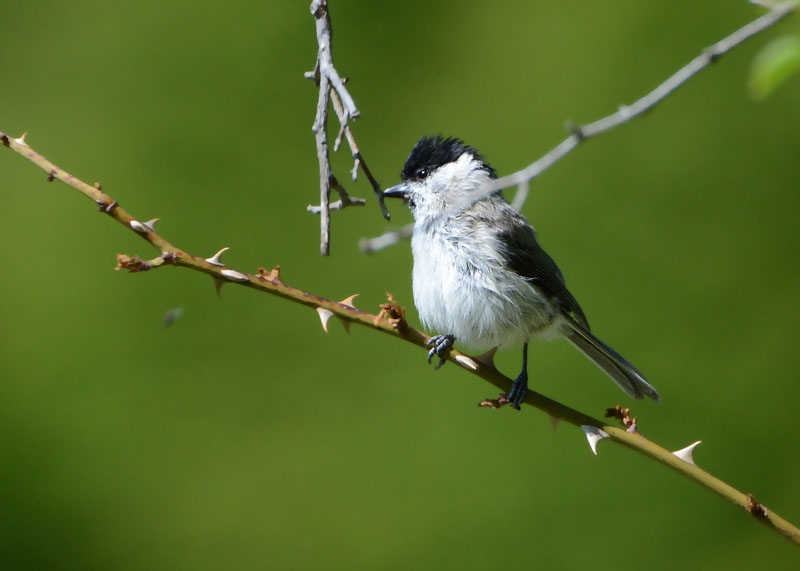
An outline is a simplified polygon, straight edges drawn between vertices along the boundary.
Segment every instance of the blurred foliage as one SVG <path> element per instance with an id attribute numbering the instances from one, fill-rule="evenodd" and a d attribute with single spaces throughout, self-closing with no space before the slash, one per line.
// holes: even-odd
<path id="1" fill-rule="evenodd" d="M 771 40 L 754 58 L 750 76 L 750 88 L 754 97 L 762 99 L 769 95 L 789 78 L 800 71 L 800 35 L 788 35 Z"/>
<path id="2" fill-rule="evenodd" d="M 0 302 L 0 442 L 3 452 L 0 558 L 3 569 L 453 569 L 786 568 L 797 550 L 708 492 L 628 450 L 602 443 L 595 458 L 581 433 L 532 410 L 495 412 L 475 406 L 491 388 L 448 365 L 434 374 L 420 350 L 361 327 L 324 334 L 315 311 L 228 285 L 219 300 L 205 276 L 171 268 L 135 275 L 112 271 L 117 253 L 152 255 L 145 242 L 98 214 L 93 204 L 12 153 L 0 152 L 2 279 Z M 794 522 L 799 521 L 796 413 L 800 392 L 796 325 L 800 316 L 799 82 L 789 81 L 762 104 L 747 95 L 748 68 L 758 50 L 791 28 L 783 23 L 725 56 L 643 118 L 587 143 L 536 181 L 525 209 L 599 335 L 644 371 L 663 395 L 663 404 L 633 403 L 567 343 L 537 343 L 531 351 L 532 384 L 540 391 L 597 417 L 614 404 L 632 405 L 642 433 L 676 450 L 700 438 L 697 462 Z M 205 257 L 229 245 L 226 262 L 245 271 L 280 264 L 285 282 L 337 300 L 358 292 L 357 306 L 374 312 L 388 289 L 413 312 L 407 243 L 368 257 L 357 252 L 357 240 L 387 229 L 364 179 L 346 186 L 369 205 L 333 214 L 331 258 L 318 257 L 318 220 L 304 209 L 318 198 L 318 173 L 312 132 L 316 90 L 301 74 L 313 67 L 317 44 L 307 2 L 129 2 L 3 2 L 0 23 L 0 130 L 19 135 L 60 166 L 105 190 L 142 220 L 160 216 L 159 231 L 178 246 Z M 373 172 L 384 185 L 393 183 L 415 139 L 430 132 L 458 136 L 480 149 L 502 174 L 522 167 L 562 140 L 564 120 L 590 121 L 638 98 L 707 46 L 764 12 L 751 4 L 721 1 L 523 3 L 519 2 L 415 2 L 332 2 L 334 57 L 363 114 L 353 129 Z M 501 351 L 498 366 L 511 374 L 518 369 L 519 349 Z M 333 159 L 339 179 L 347 182 L 348 152 Z M 183 316 L 165 328 L 166 313 L 179 306 Z M 392 226 L 411 219 L 395 204 Z"/>

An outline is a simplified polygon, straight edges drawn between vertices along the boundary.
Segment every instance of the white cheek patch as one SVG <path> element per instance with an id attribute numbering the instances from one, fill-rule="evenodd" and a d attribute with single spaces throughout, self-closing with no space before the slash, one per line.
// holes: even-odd
<path id="1" fill-rule="evenodd" d="M 481 187 L 490 182 L 490 174 L 482 168 L 483 164 L 468 153 L 463 153 L 457 161 L 442 166 L 435 172 L 432 188 L 444 198 L 448 212 L 453 212 L 467 207 L 480 198 Z"/>
<path id="2" fill-rule="evenodd" d="M 432 182 L 436 187 L 437 190 L 445 190 L 453 184 L 458 183 L 462 188 L 470 183 L 472 178 L 476 172 L 481 172 L 479 169 L 480 163 L 473 158 L 469 153 L 464 153 L 454 162 L 440 166 L 434 173 Z"/>
<path id="3" fill-rule="evenodd" d="M 411 195 L 412 211 L 418 223 L 425 223 L 435 221 L 444 215 L 446 216 L 468 207 L 481 197 L 481 190 L 485 184 L 490 183 L 490 175 L 481 162 L 477 160 L 469 153 L 464 152 L 456 161 L 442 165 L 433 171 L 427 179 L 413 183 L 414 187 Z"/>

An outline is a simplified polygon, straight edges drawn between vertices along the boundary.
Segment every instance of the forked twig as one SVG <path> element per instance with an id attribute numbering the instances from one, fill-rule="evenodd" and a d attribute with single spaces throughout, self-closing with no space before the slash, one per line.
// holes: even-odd
<path id="1" fill-rule="evenodd" d="M 315 120 L 312 129 L 315 135 L 320 175 L 320 206 L 309 205 L 306 211 L 321 215 L 321 227 L 320 250 L 323 255 L 328 255 L 330 251 L 330 211 L 352 206 L 360 206 L 366 204 L 363 199 L 351 198 L 345 189 L 332 173 L 327 136 L 328 102 L 331 102 L 340 124 L 340 130 L 334 142 L 334 151 L 338 150 L 342 137 L 346 138 L 350 147 L 354 161 L 354 167 L 351 173 L 352 179 L 356 180 L 359 168 L 363 171 L 373 188 L 385 219 L 389 218 L 388 210 L 384 204 L 380 186 L 370 172 L 360 152 L 350 128 L 350 122 L 360 115 L 354 101 L 345 86 L 345 80 L 339 74 L 333 64 L 331 51 L 332 39 L 332 28 L 326 0 L 313 0 L 310 7 L 311 14 L 315 17 L 318 52 L 314 70 L 305 74 L 306 78 L 313 79 L 319 90 Z M 332 188 L 338 191 L 340 200 L 330 204 L 330 192 Z"/>

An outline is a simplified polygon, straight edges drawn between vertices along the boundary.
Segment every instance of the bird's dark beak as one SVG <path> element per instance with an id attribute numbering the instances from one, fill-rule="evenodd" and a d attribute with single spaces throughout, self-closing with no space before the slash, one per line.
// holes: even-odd
<path id="1" fill-rule="evenodd" d="M 401 183 L 384 191 L 383 194 L 384 197 L 395 198 L 400 198 L 407 201 L 408 195 L 407 188 L 405 183 Z"/>

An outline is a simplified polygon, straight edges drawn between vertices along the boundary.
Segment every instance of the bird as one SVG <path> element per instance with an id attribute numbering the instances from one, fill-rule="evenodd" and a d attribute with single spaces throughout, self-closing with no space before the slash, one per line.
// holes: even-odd
<path id="1" fill-rule="evenodd" d="M 522 367 L 510 390 L 501 400 L 519 410 L 528 390 L 527 352 L 530 339 L 564 338 L 588 357 L 632 398 L 660 400 L 659 393 L 632 364 L 593 334 L 583 310 L 566 286 L 563 274 L 553 260 L 539 245 L 533 225 L 507 202 L 500 191 L 487 192 L 483 189 L 497 177 L 494 169 L 476 149 L 454 137 L 422 136 L 414 146 L 403 166 L 400 183 L 384 191 L 382 197 L 403 199 L 415 219 L 411 242 L 413 258 L 413 299 L 423 326 L 436 334 L 428 340 L 428 363 L 435 356 L 439 356 L 439 368 L 456 341 L 469 348 L 481 350 L 523 344 Z"/>

